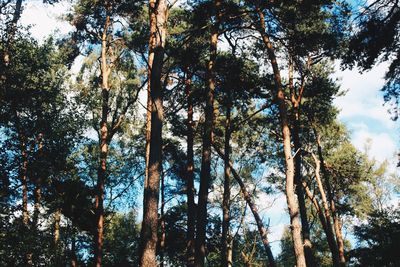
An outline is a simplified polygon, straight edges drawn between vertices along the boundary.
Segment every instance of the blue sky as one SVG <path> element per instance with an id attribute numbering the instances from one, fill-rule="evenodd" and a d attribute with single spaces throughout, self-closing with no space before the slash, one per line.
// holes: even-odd
<path id="1" fill-rule="evenodd" d="M 394 122 L 391 120 L 386 107 L 383 106 L 384 102 L 380 90 L 384 83 L 383 77 L 388 66 L 387 63 L 380 64 L 374 67 L 371 71 L 361 74 L 356 70 L 340 70 L 340 65 L 338 61 L 335 68 L 336 72 L 335 77 L 341 80 L 341 89 L 348 91 L 346 95 L 338 98 L 334 102 L 337 107 L 341 110 L 339 118 L 350 129 L 351 133 L 352 142 L 358 149 L 363 150 L 367 140 L 371 141 L 370 155 L 374 157 L 379 161 L 388 160 L 391 162 L 390 168 L 392 172 L 399 172 L 395 165 L 398 159 L 395 155 L 399 150 L 400 146 L 399 142 L 400 138 L 400 122 Z M 73 28 L 67 23 L 61 21 L 58 17 L 69 9 L 69 4 L 65 3 L 60 3 L 53 6 L 45 5 L 41 4 L 42 1 L 32 0 L 27 2 L 21 21 L 25 25 L 31 24 L 34 25 L 31 30 L 33 36 L 38 39 L 41 40 L 48 35 L 57 31 L 60 34 L 66 34 Z M 257 202 L 263 211 L 265 222 L 268 217 L 271 219 L 271 234 L 270 238 L 275 256 L 279 250 L 279 240 L 282 233 L 283 229 L 289 222 L 286 210 L 286 200 L 284 196 L 273 196 L 261 195 Z M 272 202 L 274 202 L 273 208 L 269 208 Z"/>

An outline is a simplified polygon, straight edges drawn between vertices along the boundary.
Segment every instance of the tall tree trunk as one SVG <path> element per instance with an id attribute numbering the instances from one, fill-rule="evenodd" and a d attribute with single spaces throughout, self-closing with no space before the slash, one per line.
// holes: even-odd
<path id="1" fill-rule="evenodd" d="M 146 134 L 145 157 L 145 173 L 144 188 L 148 187 L 147 186 L 148 180 L 148 167 L 150 152 L 151 125 L 152 100 L 151 93 L 151 75 L 154 58 L 154 51 L 156 44 L 157 22 L 155 8 L 156 10 L 156 0 L 149 0 L 149 13 L 150 33 L 149 40 L 148 63 L 148 68 L 147 95 L 146 118 Z"/>
<path id="2" fill-rule="evenodd" d="M 205 117 L 203 137 L 202 158 L 201 164 L 200 183 L 198 202 L 196 233 L 195 254 L 195 266 L 200 267 L 204 266 L 206 253 L 206 241 L 207 211 L 208 193 L 211 177 L 211 151 L 212 135 L 214 119 L 214 95 L 215 87 L 214 66 L 217 54 L 217 47 L 219 31 L 219 24 L 221 0 L 214 0 L 213 7 L 217 21 L 211 26 L 210 47 L 209 51 L 210 53 L 210 57 L 207 66 L 207 70 L 206 74 L 207 78 L 208 88 L 204 113 L 205 113 Z"/>
<path id="3" fill-rule="evenodd" d="M 20 144 L 22 163 L 20 170 L 20 175 L 19 173 L 21 184 L 22 182 L 22 205 L 23 223 L 27 228 L 29 223 L 28 201 L 28 194 L 27 177 L 28 157 L 27 153 L 26 142 L 26 138 L 23 134 L 19 134 L 20 136 Z"/>
<path id="4" fill-rule="evenodd" d="M 323 174 L 328 197 L 329 205 L 330 210 L 333 217 L 335 234 L 338 248 L 339 252 L 339 258 L 340 266 L 346 266 L 346 260 L 344 254 L 344 242 L 342 233 L 341 228 L 341 223 L 337 213 L 336 208 L 334 197 L 334 193 L 331 186 L 330 181 L 330 177 L 325 165 L 324 157 L 323 157 L 321 141 L 320 136 L 316 128 L 313 127 L 314 134 L 317 141 L 318 151 L 318 155 L 321 166 L 321 169 Z"/>
<path id="5" fill-rule="evenodd" d="M 75 233 L 73 225 L 72 228 L 71 244 L 70 257 L 70 266 L 73 267 L 77 267 L 78 265 L 76 253 L 76 246 Z"/>
<path id="6" fill-rule="evenodd" d="M 229 161 L 230 161 L 230 141 L 231 135 L 230 130 L 231 110 L 231 104 L 228 102 L 226 110 L 225 133 L 225 143 L 224 174 L 224 187 L 222 207 L 223 211 L 222 226 L 222 254 L 221 259 L 222 263 L 221 266 L 226 267 L 232 266 L 232 262 L 230 260 L 230 247 L 231 243 L 230 230 L 230 185 L 231 173 Z"/>
<path id="7" fill-rule="evenodd" d="M 313 204 L 316 210 L 321 223 L 323 229 L 326 235 L 328 243 L 328 245 L 332 255 L 332 260 L 333 266 L 340 266 L 338 253 L 338 247 L 333 233 L 332 226 L 330 221 L 327 221 L 327 217 L 326 219 L 323 209 L 320 206 L 314 195 L 312 194 L 307 185 L 304 181 L 303 186 L 308 197 Z"/>
<path id="8" fill-rule="evenodd" d="M 162 173 L 161 178 L 161 201 L 160 220 L 161 236 L 160 241 L 160 267 L 164 267 L 164 263 L 165 245 L 166 237 L 165 218 L 165 212 L 164 214 L 165 208 L 165 177 Z"/>
<path id="9" fill-rule="evenodd" d="M 276 265 L 267 236 L 267 231 L 259 214 L 257 207 L 254 202 L 251 195 L 247 190 L 244 183 L 234 168 L 232 163 L 233 162 L 229 161 L 230 169 L 235 179 L 238 183 L 241 189 L 241 191 L 245 200 L 249 206 L 252 212 L 256 222 L 259 233 L 267 255 L 269 264 L 270 267 L 275 267 Z M 213 143 L 213 147 L 220 157 L 225 160 L 225 156 L 221 149 Z"/>
<path id="10" fill-rule="evenodd" d="M 193 148 L 194 144 L 193 116 L 193 99 L 191 91 L 191 76 L 186 72 L 187 77 L 185 83 L 188 108 L 187 111 L 187 168 L 186 172 L 187 178 L 187 186 L 186 190 L 187 196 L 187 257 L 187 267 L 193 267 L 195 262 L 195 224 L 196 212 L 195 199 L 194 176 L 194 152 Z"/>
<path id="11" fill-rule="evenodd" d="M 344 241 L 342 231 L 342 224 L 339 216 L 335 210 L 334 211 L 336 212 L 333 212 L 334 224 L 335 232 L 337 240 L 338 245 L 339 253 L 340 266 L 346 266 L 346 261 L 344 253 Z"/>
<path id="12" fill-rule="evenodd" d="M 59 266 L 63 263 L 61 262 L 60 247 L 60 228 L 61 214 L 61 210 L 58 208 L 54 214 L 54 245 L 53 243 L 54 248 L 54 252 L 55 266 Z"/>
<path id="13" fill-rule="evenodd" d="M 33 222 L 33 225 L 36 229 L 38 225 L 39 215 L 40 215 L 41 197 L 42 171 L 41 173 L 42 166 L 41 165 L 43 161 L 43 139 L 42 141 L 43 135 L 39 133 L 37 140 L 38 148 L 37 152 L 38 156 L 37 160 L 39 163 L 37 167 L 41 170 L 37 171 L 37 176 L 35 179 L 34 200 Z"/>
<path id="14" fill-rule="evenodd" d="M 107 174 L 107 161 L 109 140 L 109 131 L 107 123 L 108 119 L 109 101 L 109 77 L 111 70 L 107 62 L 108 46 L 108 32 L 110 25 L 110 16 L 106 16 L 104 27 L 102 34 L 101 47 L 101 62 L 102 88 L 102 109 L 100 125 L 100 138 L 99 146 L 100 152 L 96 195 L 95 203 L 96 223 L 95 246 L 94 250 L 95 262 L 96 267 L 100 267 L 102 263 L 102 250 L 103 242 L 104 220 L 104 185 Z"/>
<path id="15" fill-rule="evenodd" d="M 307 216 L 307 210 L 305 201 L 305 197 L 302 184 L 302 176 L 301 172 L 302 158 L 301 148 L 300 131 L 300 106 L 302 95 L 302 90 L 304 87 L 300 88 L 300 92 L 299 95 L 296 95 L 293 81 L 293 62 L 291 56 L 289 56 L 289 86 L 293 111 L 294 122 L 292 131 L 293 133 L 293 140 L 295 152 L 296 153 L 294 158 L 295 164 L 295 172 L 294 176 L 297 199 L 299 204 L 301 223 L 305 257 L 307 266 L 315 266 L 315 261 L 314 256 L 312 250 L 312 244 L 310 238 L 310 229 Z"/>
<path id="16" fill-rule="evenodd" d="M 157 266 L 156 254 L 158 219 L 158 207 L 160 183 L 160 177 L 162 170 L 162 132 L 163 114 L 162 91 L 161 79 L 163 63 L 166 33 L 167 29 L 168 8 L 165 0 L 150 0 L 150 14 L 154 12 L 156 15 L 156 21 L 151 21 L 151 23 L 156 23 L 156 31 L 151 33 L 155 35 L 155 42 L 153 50 L 154 54 L 153 63 L 151 67 L 151 73 L 150 80 L 152 105 L 151 114 L 151 120 L 150 151 L 148 165 L 148 179 L 144 194 L 144 209 L 141 233 L 141 247 L 140 266 L 145 267 Z"/>
<path id="17" fill-rule="evenodd" d="M 315 172 L 315 176 L 323 205 L 324 209 L 324 214 L 326 227 L 325 232 L 332 255 L 333 266 L 340 266 L 339 257 L 339 253 L 338 249 L 333 232 L 331 222 L 331 216 L 329 207 L 326 195 L 322 183 L 320 176 L 320 162 L 316 157 L 313 153 L 312 156 L 316 165 Z"/>
<path id="18" fill-rule="evenodd" d="M 261 11 L 257 11 L 260 19 L 259 24 L 259 31 L 262 37 L 264 43 L 267 49 L 269 59 L 273 69 L 276 91 L 276 98 L 278 105 L 280 119 L 282 131 L 284 156 L 285 156 L 285 165 L 286 185 L 285 189 L 291 224 L 291 230 L 292 234 L 297 267 L 302 267 L 306 266 L 304 251 L 301 233 L 301 228 L 299 212 L 299 208 L 294 191 L 294 162 L 291 149 L 291 141 L 289 125 L 288 121 L 287 108 L 285 101 L 285 95 L 282 86 L 281 77 L 279 68 L 273 45 L 266 33 L 264 15 Z"/>
<path id="19" fill-rule="evenodd" d="M 23 223 L 26 231 L 29 231 L 29 223 L 28 200 L 28 192 L 27 177 L 28 157 L 26 145 L 26 138 L 23 134 L 19 134 L 20 136 L 20 141 L 21 153 L 22 163 L 20 171 L 20 178 L 22 185 L 22 205 Z M 28 266 L 33 266 L 32 257 L 33 256 L 31 251 L 28 247 L 28 249 L 26 252 L 25 258 L 27 267 Z"/>

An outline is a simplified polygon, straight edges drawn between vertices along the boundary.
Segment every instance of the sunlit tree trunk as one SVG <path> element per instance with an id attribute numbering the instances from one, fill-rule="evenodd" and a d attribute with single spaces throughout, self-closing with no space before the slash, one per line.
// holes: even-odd
<path id="1" fill-rule="evenodd" d="M 230 131 L 231 113 L 231 103 L 228 103 L 226 109 L 225 132 L 225 142 L 224 174 L 224 186 L 222 208 L 223 212 L 222 225 L 222 254 L 221 259 L 222 263 L 221 266 L 226 267 L 232 266 L 231 257 L 230 259 L 231 254 L 230 217 L 230 187 L 231 173 L 229 161 L 230 161 L 230 139 L 231 135 Z M 229 98 L 228 102 L 231 100 Z"/>
<path id="2" fill-rule="evenodd" d="M 195 251 L 195 266 L 199 267 L 203 267 L 205 263 L 206 249 L 206 237 L 207 215 L 207 210 L 208 194 L 211 177 L 211 146 L 214 116 L 214 95 L 215 87 L 214 66 L 217 54 L 217 47 L 219 31 L 219 23 L 221 0 L 214 0 L 213 7 L 217 21 L 211 26 L 210 47 L 210 57 L 207 66 L 206 76 L 207 84 L 207 90 L 205 110 L 204 109 L 205 117 L 203 137 L 202 158 L 201 162 L 200 185 L 198 199 L 197 221 Z"/>
<path id="3" fill-rule="evenodd" d="M 61 210 L 59 209 L 58 208 L 54 214 L 54 235 L 53 233 L 54 242 L 53 247 L 54 245 L 54 253 L 55 265 L 58 266 L 62 264 L 61 262 L 60 247 L 60 228 L 61 214 Z"/>
<path id="4" fill-rule="evenodd" d="M 267 230 L 264 226 L 263 222 L 258 212 L 258 208 L 255 204 L 251 195 L 246 188 L 244 182 L 234 168 L 232 163 L 233 162 L 229 161 L 230 169 L 235 179 L 239 185 L 242 193 L 245 200 L 249 206 L 252 213 L 256 222 L 259 233 L 268 258 L 268 262 L 270 267 L 275 267 L 276 265 L 272 252 L 269 241 L 268 242 Z M 224 152 L 220 149 L 213 142 L 213 146 L 218 155 L 223 159 L 225 159 Z"/>
<path id="5" fill-rule="evenodd" d="M 315 261 L 312 250 L 312 244 L 310 238 L 310 229 L 307 216 L 307 210 L 305 201 L 305 197 L 302 184 L 302 176 L 301 172 L 302 160 L 301 146 L 300 135 L 300 106 L 304 87 L 304 83 L 300 84 L 299 92 L 296 94 L 294 86 L 293 77 L 293 72 L 294 70 L 293 61 L 290 55 L 289 57 L 289 89 L 293 112 L 293 125 L 292 129 L 295 154 L 294 158 L 295 168 L 294 178 L 296 191 L 300 212 L 302 234 L 304 245 L 304 250 L 306 262 L 307 266 L 315 266 Z"/>
<path id="6" fill-rule="evenodd" d="M 160 230 L 161 234 L 160 241 L 160 254 L 159 252 L 160 258 L 160 267 L 164 267 L 164 263 L 165 245 L 166 237 L 165 218 L 165 177 L 162 173 L 161 178 L 161 201 L 160 220 Z"/>
<path id="7" fill-rule="evenodd" d="M 40 212 L 41 200 L 41 191 L 42 177 L 42 173 L 41 168 L 44 166 L 40 166 L 38 166 L 37 175 L 37 177 L 35 177 L 34 202 L 33 221 L 33 225 L 36 229 L 37 226 Z M 37 154 L 37 160 L 39 163 L 39 165 L 43 162 L 43 135 L 39 133 L 37 140 L 38 147 Z"/>
<path id="8" fill-rule="evenodd" d="M 316 165 L 315 172 L 315 176 L 317 183 L 324 209 L 325 225 L 325 232 L 332 255 L 332 259 L 334 267 L 335 266 L 340 266 L 339 257 L 339 253 L 338 249 L 333 232 L 332 227 L 331 220 L 332 220 L 330 212 L 330 210 L 325 192 L 320 176 L 320 162 L 313 153 L 312 156 Z"/>
<path id="9" fill-rule="evenodd" d="M 108 67 L 107 56 L 109 47 L 108 42 L 108 33 L 110 25 L 110 17 L 107 14 L 102 34 L 101 43 L 101 74 L 102 80 L 101 89 L 102 91 L 101 96 L 102 108 L 100 126 L 100 137 L 99 144 L 100 156 L 98 172 L 98 176 L 96 190 L 95 206 L 96 214 L 95 248 L 94 249 L 95 263 L 96 267 L 100 267 L 102 264 L 102 250 L 103 242 L 104 220 L 104 185 L 107 174 L 107 163 L 109 135 L 109 131 L 107 123 L 109 108 L 109 77 L 111 70 L 109 66 Z"/>
<path id="10" fill-rule="evenodd" d="M 156 255 L 157 236 L 158 224 L 158 206 L 160 186 L 160 177 L 162 169 L 162 132 L 163 114 L 162 91 L 161 79 L 163 63 L 167 26 L 168 10 L 167 4 L 165 0 L 150 0 L 149 4 L 150 14 L 150 23 L 156 23 L 155 31 L 150 33 L 155 35 L 154 47 L 148 49 L 153 49 L 154 53 L 153 63 L 151 67 L 150 80 L 150 94 L 152 102 L 151 117 L 150 150 L 148 165 L 148 177 L 144 193 L 144 209 L 141 233 L 141 245 L 140 266 L 145 267 L 157 266 Z M 154 22 L 151 13 L 156 14 Z"/>
<path id="11" fill-rule="evenodd" d="M 195 199 L 194 176 L 194 141 L 193 118 L 193 99 L 191 89 L 191 78 L 187 70 L 186 75 L 185 87 L 187 99 L 187 162 L 187 168 L 186 172 L 187 178 L 187 186 L 186 190 L 187 196 L 187 238 L 187 266 L 190 267 L 194 266 L 195 256 L 195 222 L 196 212 Z"/>
<path id="12" fill-rule="evenodd" d="M 269 59 L 273 69 L 276 91 L 276 100 L 278 104 L 279 114 L 281 124 L 283 141 L 283 146 L 285 161 L 285 166 L 286 184 L 285 189 L 291 224 L 291 232 L 292 234 L 297 267 L 302 267 L 306 266 L 304 251 L 301 233 L 301 226 L 299 212 L 299 206 L 296 200 L 296 196 L 294 192 L 294 162 L 291 149 L 291 139 L 287 111 L 287 107 L 285 101 L 285 95 L 282 86 L 281 77 L 279 68 L 273 45 L 269 37 L 266 33 L 264 15 L 260 10 L 258 13 L 260 21 L 259 22 L 259 31 L 267 50 Z"/>
<path id="13" fill-rule="evenodd" d="M 330 177 L 325 165 L 325 163 L 322 151 L 322 147 L 320 137 L 315 127 L 313 127 L 314 134 L 317 141 L 318 151 L 318 155 L 321 166 L 321 168 L 324 178 L 329 203 L 329 207 L 333 218 L 333 222 L 336 238 L 338 248 L 339 252 L 339 260 L 340 266 L 346 266 L 346 260 L 344 254 L 344 242 L 341 227 L 341 223 L 337 213 L 336 208 L 334 197 L 334 193 L 331 186 L 330 181 Z"/>

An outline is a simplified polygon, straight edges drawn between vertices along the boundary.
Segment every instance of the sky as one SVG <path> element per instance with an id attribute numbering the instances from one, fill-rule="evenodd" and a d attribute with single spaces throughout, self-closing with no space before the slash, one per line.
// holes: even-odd
<path id="1" fill-rule="evenodd" d="M 351 132 L 351 138 L 352 142 L 359 150 L 363 151 L 368 140 L 370 140 L 370 155 L 380 162 L 386 159 L 390 161 L 390 171 L 399 173 L 399 169 L 396 167 L 397 159 L 396 154 L 399 150 L 400 146 L 399 142 L 400 138 L 400 120 L 397 122 L 392 121 L 386 107 L 384 105 L 383 97 L 380 91 L 384 83 L 384 76 L 385 72 L 388 67 L 388 63 L 383 63 L 376 66 L 371 70 L 360 74 L 357 69 L 351 70 L 340 70 L 340 62 L 336 62 L 335 66 L 336 73 L 334 77 L 340 79 L 341 89 L 347 91 L 346 95 L 335 99 L 334 103 L 340 111 L 339 120 L 345 124 Z M 60 16 L 68 11 L 70 4 L 64 2 L 53 5 L 44 5 L 39 0 L 27 0 L 21 19 L 21 24 L 26 25 L 32 25 L 31 32 L 33 37 L 42 40 L 50 34 L 55 33 L 59 36 L 67 33 L 73 29 L 69 24 L 61 19 Z M 286 201 L 283 195 L 270 197 L 266 195 L 261 195 L 257 203 L 263 203 L 266 205 L 260 205 L 260 210 L 265 211 L 264 218 L 270 217 L 270 227 L 272 246 L 275 256 L 279 250 L 279 240 L 285 225 L 289 224 L 286 209 Z M 273 200 L 274 202 L 273 208 L 267 209 Z"/>

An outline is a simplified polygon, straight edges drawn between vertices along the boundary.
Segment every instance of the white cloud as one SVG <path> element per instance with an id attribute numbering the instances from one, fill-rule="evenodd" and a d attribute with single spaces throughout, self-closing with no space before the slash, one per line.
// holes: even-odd
<path id="1" fill-rule="evenodd" d="M 365 147 L 367 140 L 371 140 L 370 155 L 374 157 L 381 162 L 387 159 L 391 159 L 395 156 L 396 152 L 396 144 L 392 137 L 387 133 L 382 132 L 380 133 L 371 133 L 365 129 L 357 131 L 354 135 L 352 139 L 353 143 L 359 150 L 363 151 Z"/>
<path id="2" fill-rule="evenodd" d="M 371 139 L 371 144 L 370 155 L 380 161 L 387 159 L 392 159 L 398 149 L 398 122 L 392 121 L 386 107 L 383 106 L 384 102 L 382 94 L 380 90 L 385 83 L 384 76 L 388 68 L 388 63 L 379 64 L 369 71 L 361 74 L 356 70 L 348 70 L 340 71 L 338 62 L 336 65 L 336 72 L 335 76 L 340 79 L 341 87 L 342 90 L 348 90 L 346 95 L 335 99 L 334 103 L 341 111 L 339 115 L 339 119 L 347 124 L 352 133 L 351 138 L 353 143 L 358 149 L 363 150 L 368 139 Z"/>
<path id="3" fill-rule="evenodd" d="M 337 63 L 335 68 L 336 72 L 335 76 L 340 79 L 341 89 L 347 91 L 346 95 L 335 99 L 334 103 L 341 111 L 339 117 L 342 119 L 347 119 L 355 116 L 368 117 L 376 120 L 390 129 L 394 129 L 396 124 L 391 120 L 386 107 L 384 105 L 383 97 L 380 91 L 384 84 L 385 83 L 384 78 L 385 73 L 388 68 L 388 64 L 386 63 L 379 64 L 370 71 L 361 74 L 356 70 L 347 70 L 341 71 L 339 67 L 339 63 Z"/>
<path id="4" fill-rule="evenodd" d="M 32 25 L 30 32 L 33 37 L 39 40 L 42 40 L 48 36 L 49 34 L 57 32 L 61 34 L 66 34 L 74 28 L 70 24 L 62 20 L 60 16 L 67 13 L 71 6 L 71 4 L 65 1 L 62 1 L 53 5 L 43 4 L 42 1 L 27 1 L 24 7 L 20 22 L 24 26 Z"/>

